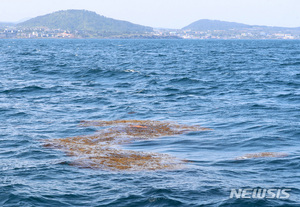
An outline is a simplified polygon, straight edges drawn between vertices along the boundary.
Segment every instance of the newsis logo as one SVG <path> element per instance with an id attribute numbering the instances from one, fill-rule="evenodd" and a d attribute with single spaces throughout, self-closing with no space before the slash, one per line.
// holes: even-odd
<path id="1" fill-rule="evenodd" d="M 287 199 L 290 197 L 290 193 L 291 189 L 284 189 L 274 188 L 270 189 L 254 188 L 246 188 L 244 189 L 231 189 L 230 198 L 234 198 L 251 199 L 251 198 L 256 199 Z"/>

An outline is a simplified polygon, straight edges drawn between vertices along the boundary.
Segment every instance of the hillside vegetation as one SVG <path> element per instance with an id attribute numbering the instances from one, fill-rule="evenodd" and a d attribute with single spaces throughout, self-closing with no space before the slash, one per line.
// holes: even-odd
<path id="1" fill-rule="evenodd" d="M 98 33 L 119 34 L 129 34 L 150 32 L 154 30 L 150 27 L 142 26 L 125 21 L 117 20 L 99 15 L 94 12 L 83 10 L 66 10 L 64 11 L 59 11 L 49 14 L 43 16 L 39 16 L 18 24 L 19 27 L 31 28 L 44 27 L 51 29 L 62 29 L 72 31 L 85 31 Z"/>

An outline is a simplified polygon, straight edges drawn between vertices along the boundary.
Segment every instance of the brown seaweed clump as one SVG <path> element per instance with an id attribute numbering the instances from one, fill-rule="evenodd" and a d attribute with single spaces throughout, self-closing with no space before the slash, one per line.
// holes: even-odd
<path id="1" fill-rule="evenodd" d="M 173 169 L 177 169 L 181 168 L 184 161 L 179 160 L 176 158 L 166 154 L 142 152 L 120 149 L 119 145 L 130 143 L 134 141 L 152 139 L 167 136 L 177 135 L 193 131 L 210 130 L 210 129 L 197 126 L 180 125 L 174 122 L 168 122 L 145 120 L 123 120 L 105 121 L 100 120 L 96 121 L 82 121 L 79 126 L 90 126 L 105 127 L 93 135 L 70 137 L 59 139 L 45 140 L 45 147 L 48 147 L 60 149 L 64 151 L 70 156 L 75 156 L 75 159 L 72 165 L 88 168 L 97 168 L 113 170 L 150 170 Z"/>
<path id="2" fill-rule="evenodd" d="M 236 158 L 236 160 L 252 159 L 253 158 L 273 158 L 284 157 L 289 156 L 285 153 L 271 152 L 262 152 L 260 153 L 246 154 L 242 156 Z"/>

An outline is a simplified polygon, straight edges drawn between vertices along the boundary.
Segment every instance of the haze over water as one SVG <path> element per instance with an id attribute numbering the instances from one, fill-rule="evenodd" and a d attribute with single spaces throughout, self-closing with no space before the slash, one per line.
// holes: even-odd
<path id="1" fill-rule="evenodd" d="M 0 206 L 7 206 L 234 206 L 297 206 L 300 202 L 299 176 L 300 160 L 299 140 L 300 66 L 300 41 L 236 41 L 158 40 L 0 40 L 0 160 Z M 213 131 L 202 131 L 144 141 L 134 142 L 121 147 L 129 150 L 163 153 L 190 161 L 183 169 L 133 172 L 129 171 L 112 171 L 97 169 L 87 169 L 69 165 L 73 158 L 58 150 L 42 147 L 42 140 L 93 134 L 99 128 L 93 127 L 78 127 L 80 120 L 118 120 L 126 119 L 172 121 L 189 125 L 199 125 L 213 129 Z M 291 197 L 285 200 L 279 199 L 229 199 L 231 188 L 291 188 Z M 289 154 L 285 157 L 235 160 L 246 153 L 276 152 Z"/>

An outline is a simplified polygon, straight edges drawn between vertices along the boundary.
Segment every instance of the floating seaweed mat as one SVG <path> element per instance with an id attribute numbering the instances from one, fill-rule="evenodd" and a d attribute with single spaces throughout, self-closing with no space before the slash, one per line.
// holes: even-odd
<path id="1" fill-rule="evenodd" d="M 260 153 L 246 154 L 242 156 L 236 158 L 236 160 L 252 159 L 253 158 L 273 158 L 284 157 L 289 156 L 285 153 L 271 152 L 262 152 Z"/>
<path id="2" fill-rule="evenodd" d="M 174 122 L 167 122 L 147 120 L 122 120 L 106 121 L 99 120 L 95 121 L 81 121 L 80 126 L 88 127 L 91 126 L 104 127 L 93 135 L 70 137 L 59 139 L 44 140 L 44 146 L 63 150 L 67 155 L 76 157 L 74 161 L 71 165 L 88 168 L 98 168 L 112 170 L 150 170 L 173 169 L 180 169 L 185 161 L 176 158 L 166 154 L 141 152 L 137 151 L 125 150 L 119 148 L 118 145 L 129 143 L 140 140 L 147 140 L 166 136 L 179 135 L 185 133 L 194 131 L 211 130 L 211 129 L 198 126 L 181 125 Z"/>

